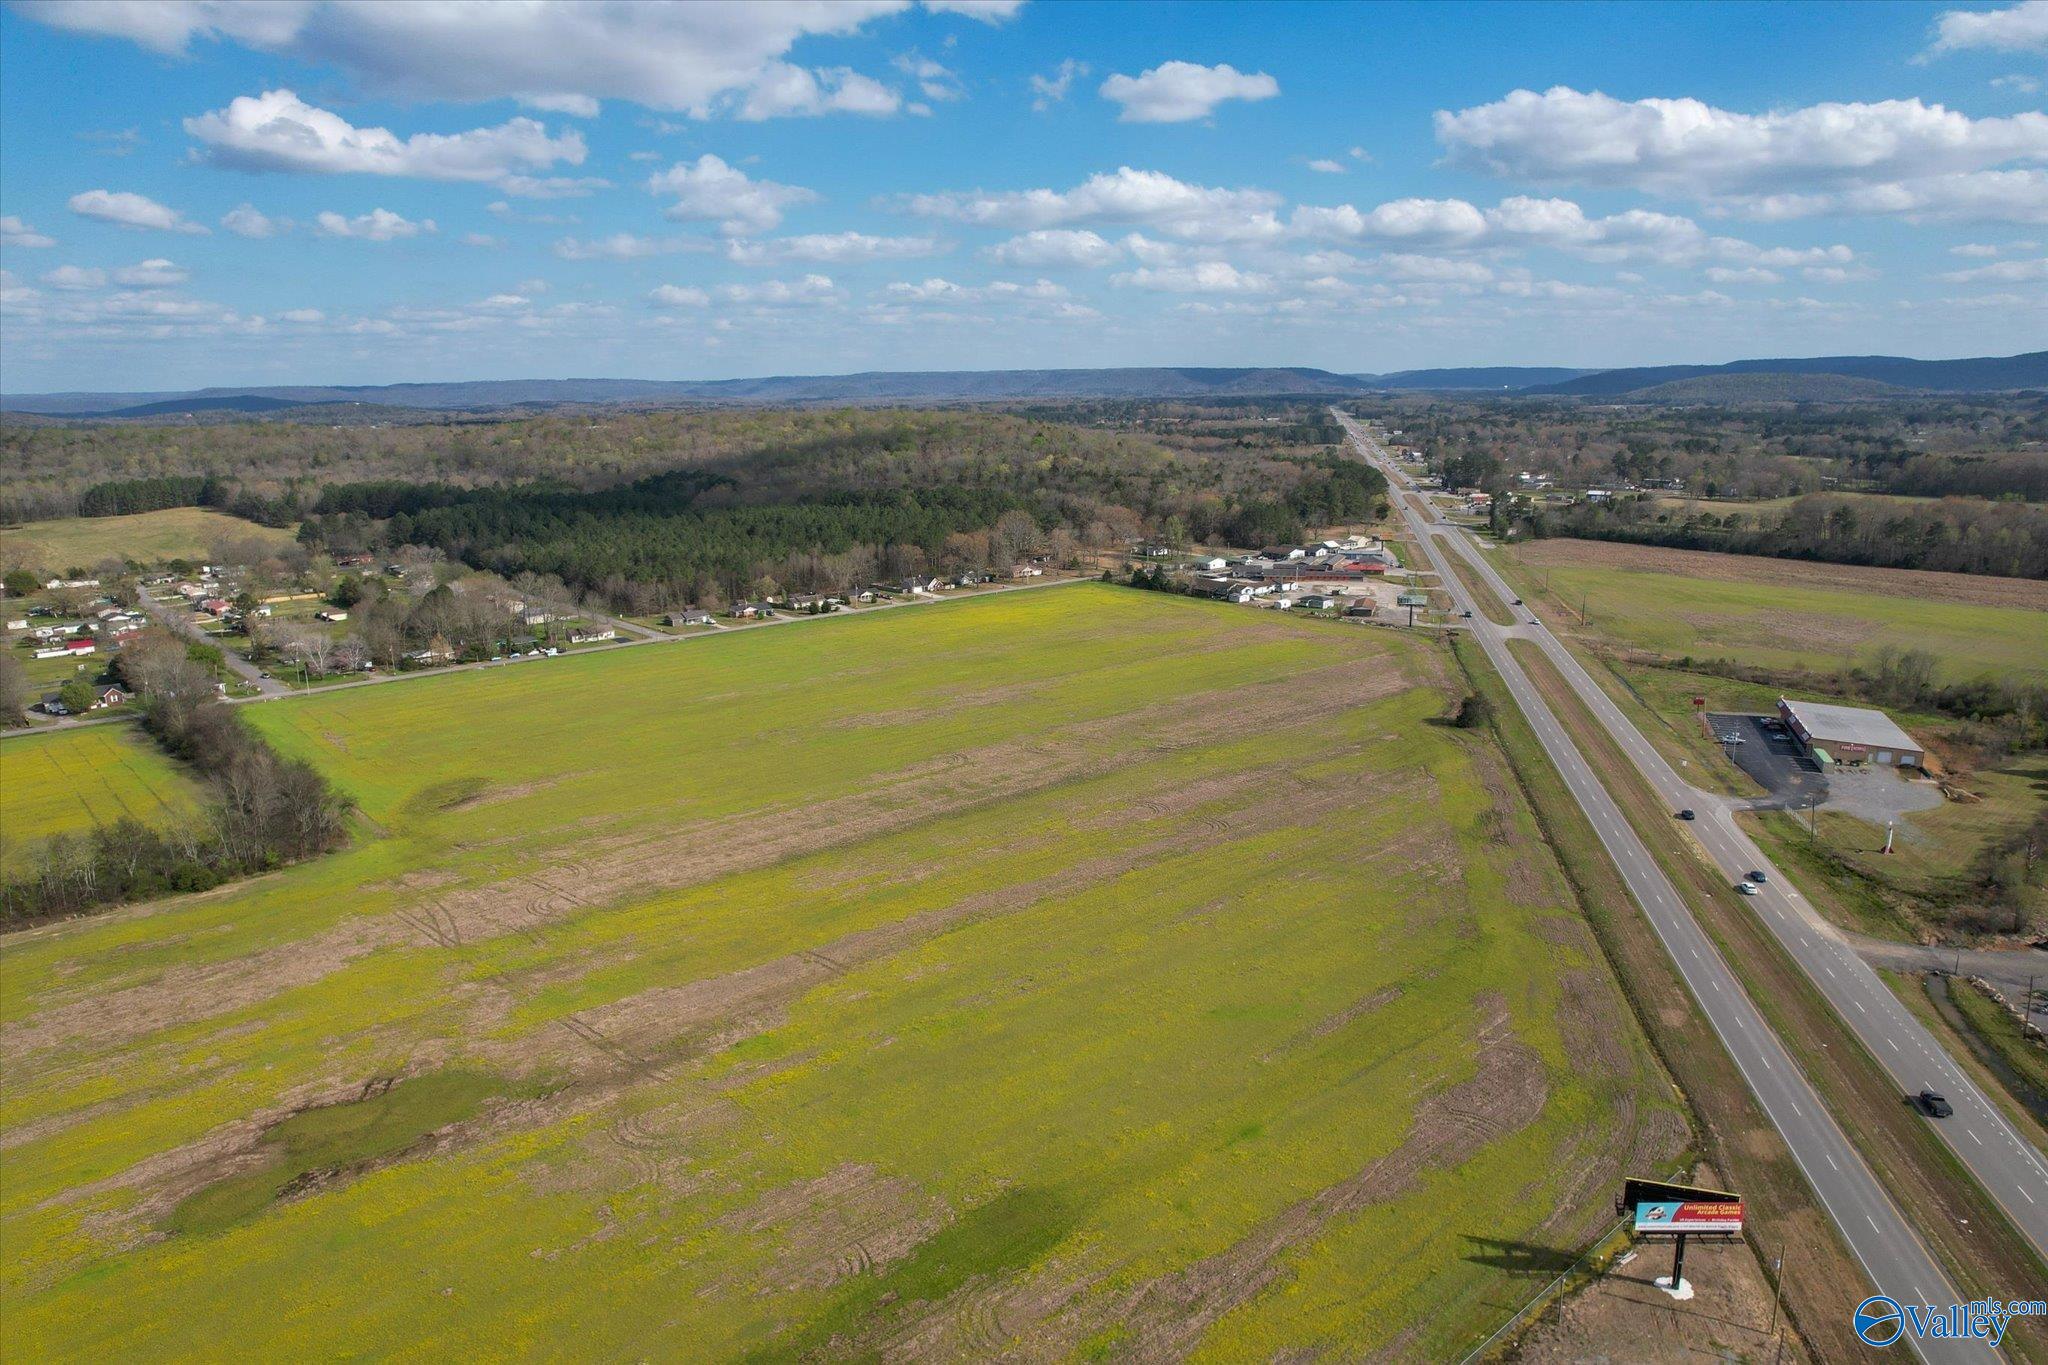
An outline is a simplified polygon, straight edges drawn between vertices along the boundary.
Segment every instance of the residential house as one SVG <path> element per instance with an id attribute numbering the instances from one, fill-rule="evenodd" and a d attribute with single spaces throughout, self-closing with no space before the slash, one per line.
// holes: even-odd
<path id="1" fill-rule="evenodd" d="M 617 635 L 615 628 L 604 626 L 589 628 L 572 628 L 569 637 L 571 643 L 580 643 L 606 641 L 615 639 Z"/>
<path id="2" fill-rule="evenodd" d="M 1220 577 L 1205 576 L 1195 579 L 1190 591 L 1195 595 L 1233 603 L 1248 603 L 1253 599 L 1254 589 L 1252 584 Z"/>
<path id="3" fill-rule="evenodd" d="M 316 612 L 316 619 L 326 622 L 342 622 L 348 620 L 349 614 L 346 610 L 332 609 Z"/>
<path id="4" fill-rule="evenodd" d="M 697 609 L 669 612 L 663 619 L 664 624 L 671 627 L 696 626 L 707 626 L 715 623 L 711 613 Z"/>

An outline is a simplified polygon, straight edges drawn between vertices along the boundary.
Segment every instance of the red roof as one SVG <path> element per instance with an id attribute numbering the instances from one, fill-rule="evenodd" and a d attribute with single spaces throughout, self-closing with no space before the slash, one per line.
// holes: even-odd
<path id="1" fill-rule="evenodd" d="M 74 639 L 64 642 L 64 648 L 75 651 L 90 650 L 95 647 L 95 641 L 84 639 Z"/>

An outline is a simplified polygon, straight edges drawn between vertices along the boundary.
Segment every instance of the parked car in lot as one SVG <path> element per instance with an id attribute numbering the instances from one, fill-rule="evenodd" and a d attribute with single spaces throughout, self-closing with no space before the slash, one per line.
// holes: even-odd
<path id="1" fill-rule="evenodd" d="M 1683 821 L 1692 821 L 1696 819 L 1695 811 L 1690 808 L 1680 809 L 1676 814 L 1676 818 Z"/>
<path id="2" fill-rule="evenodd" d="M 1745 881 L 1737 886 L 1738 892 L 1746 896 L 1755 896 L 1760 894 L 1758 886 L 1754 883 Z"/>
<path id="3" fill-rule="evenodd" d="M 1915 1098 L 1917 1104 L 1929 1117 L 1942 1118 L 1953 1116 L 1953 1107 L 1941 1093 L 1930 1089 L 1922 1089 Z"/>
<path id="4" fill-rule="evenodd" d="M 1719 737 L 1722 743 L 1732 745 L 1738 745 L 1745 742 L 1744 737 L 1735 732 L 1726 732 Z"/>

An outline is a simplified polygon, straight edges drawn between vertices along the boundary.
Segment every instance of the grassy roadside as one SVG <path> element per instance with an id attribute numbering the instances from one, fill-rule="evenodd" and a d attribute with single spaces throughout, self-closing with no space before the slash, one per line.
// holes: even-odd
<path id="1" fill-rule="evenodd" d="M 1732 1061 L 1689 996 L 1654 931 L 1639 912 L 1592 828 L 1481 650 L 1467 640 L 1453 640 L 1453 652 L 1475 690 L 1489 699 L 1496 732 L 1520 786 L 1575 889 L 1624 993 L 1688 1106 L 1703 1155 L 1745 1194 L 1751 1211 L 1751 1244 L 1793 1267 L 1782 1285 L 1788 1317 L 1820 1358 L 1844 1357 L 1857 1348 L 1840 1295 L 1843 1286 L 1864 1286 L 1865 1275 L 1814 1201 L 1810 1188 L 1779 1134 L 1757 1105 Z"/>
<path id="2" fill-rule="evenodd" d="M 1462 556 L 1450 551 L 1445 557 L 1451 565 L 1454 575 L 1490 621 L 1497 625 L 1510 626 L 1517 623 L 1517 619 L 1491 587 L 1471 571 L 1462 561 Z"/>
<path id="3" fill-rule="evenodd" d="M 2039 1143 L 2048 1130 L 2048 1077 L 2013 1068 L 2010 1059 L 1995 1049 L 1967 1012 L 1971 1000 L 1987 1009 L 2004 1013 L 1978 989 L 1955 989 L 1956 983 L 1946 975 L 1898 972 L 1879 968 L 1879 974 L 1910 1011 L 1939 1038 L 1985 1093 L 2001 1105 L 2016 1128 Z M 2018 1093 L 2008 1076 L 2029 1092 L 2025 1097 Z M 2011 1029 L 2016 1041 L 2018 1029 L 2015 1022 Z"/>
<path id="4" fill-rule="evenodd" d="M 2026 1084 L 2037 1092 L 2048 1095 L 2048 1053 L 2037 1039 L 2023 1036 L 2019 1022 L 1979 987 L 1973 984 L 1951 992 L 1952 1001 L 1974 1035 L 1979 1038 Z"/>
<path id="5" fill-rule="evenodd" d="M 1966 1297 L 2013 1294 L 2017 1287 L 2042 1283 L 2048 1271 L 2003 1213 L 1927 1126 L 1770 932 L 1729 893 L 1725 878 L 1696 845 L 1677 846 L 1662 814 L 1663 804 L 1534 643 L 1513 642 L 1518 658 L 1594 768 L 1604 774 L 1619 804 L 1660 865 L 1734 968 L 1747 991 L 1886 1188 L 1910 1211 L 1923 1238 Z M 2007 1336 L 2010 1351 L 2021 1359 L 2048 1360 L 2048 1323 L 2031 1319 Z"/>

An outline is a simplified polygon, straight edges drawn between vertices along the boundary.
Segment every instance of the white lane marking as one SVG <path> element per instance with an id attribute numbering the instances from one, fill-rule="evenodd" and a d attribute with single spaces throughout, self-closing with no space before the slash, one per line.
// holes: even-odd
<path id="1" fill-rule="evenodd" d="M 1832 1169 L 1839 1171 L 1840 1168 L 1830 1153 L 1823 1153 Z"/>

